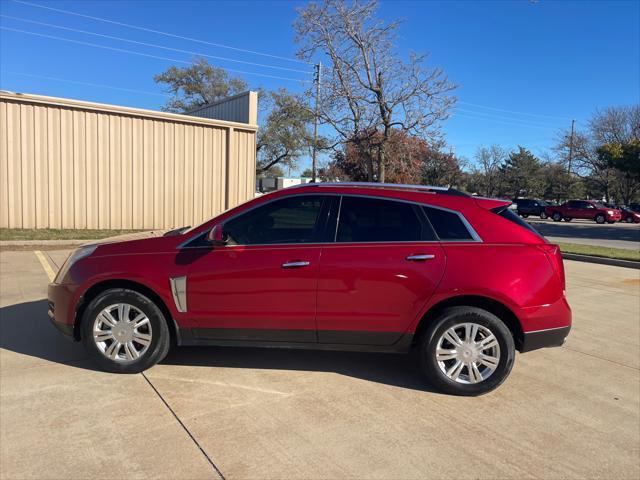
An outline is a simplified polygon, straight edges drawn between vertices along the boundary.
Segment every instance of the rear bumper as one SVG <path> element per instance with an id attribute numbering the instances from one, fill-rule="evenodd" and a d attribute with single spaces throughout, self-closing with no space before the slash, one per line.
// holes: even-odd
<path id="1" fill-rule="evenodd" d="M 74 313 L 75 311 L 72 300 L 75 287 L 71 285 L 66 285 L 52 283 L 48 285 L 48 315 L 50 320 L 57 329 L 67 337 L 74 338 Z"/>
<path id="2" fill-rule="evenodd" d="M 570 331 L 571 326 L 568 326 L 536 331 L 525 332 L 520 350 L 522 353 L 542 348 L 551 347 L 558 347 L 563 345 Z"/>

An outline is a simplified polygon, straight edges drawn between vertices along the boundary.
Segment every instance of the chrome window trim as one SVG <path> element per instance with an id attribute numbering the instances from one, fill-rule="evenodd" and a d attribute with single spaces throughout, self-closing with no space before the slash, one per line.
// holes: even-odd
<path id="1" fill-rule="evenodd" d="M 284 196 L 268 200 L 236 214 L 225 220 L 227 222 L 256 209 L 274 202 L 288 198 L 303 196 L 341 196 L 340 200 L 333 242 L 291 243 L 249 244 L 243 244 L 229 245 L 224 248 L 243 247 L 253 247 L 262 246 L 262 247 L 295 245 L 302 246 L 324 245 L 375 244 L 388 244 L 443 243 L 483 243 L 482 239 L 461 212 L 430 204 L 408 200 L 389 197 L 366 194 L 346 194 L 335 192 L 326 192 L 321 193 L 301 193 Z M 389 241 L 359 242 L 336 242 L 342 204 L 342 197 L 346 196 L 360 198 L 368 198 L 405 203 L 420 207 L 428 207 L 452 213 L 458 216 L 473 239 L 445 240 Z M 186 240 L 177 246 L 178 249 L 200 249 L 205 248 L 209 249 L 212 247 L 206 246 L 190 247 L 184 246 L 199 237 L 208 234 L 206 230 Z M 432 228 L 437 238 L 437 232 Z"/>

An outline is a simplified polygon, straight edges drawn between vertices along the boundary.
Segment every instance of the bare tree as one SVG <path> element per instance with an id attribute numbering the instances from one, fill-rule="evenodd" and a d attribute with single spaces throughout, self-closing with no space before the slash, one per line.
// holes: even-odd
<path id="1" fill-rule="evenodd" d="M 572 151 L 572 161 L 570 173 L 586 180 L 586 184 L 594 194 L 603 196 L 608 203 L 615 192 L 622 197 L 628 197 L 634 195 L 637 188 L 636 184 L 621 184 L 621 172 L 612 167 L 598 152 L 599 147 L 609 144 L 624 145 L 640 139 L 640 105 L 624 107 L 611 107 L 595 112 L 589 122 L 587 129 L 576 131 L 572 137 L 567 131 L 560 132 L 555 149 L 562 161 L 567 165 L 569 159 L 568 152 Z M 624 192 L 620 192 L 621 186 Z"/>
<path id="2" fill-rule="evenodd" d="M 411 54 L 405 63 L 395 51 L 396 33 L 400 21 L 385 22 L 375 17 L 378 2 L 356 0 L 349 2 L 337 0 L 325 0 L 321 3 L 313 2 L 298 10 L 298 18 L 295 23 L 296 41 L 300 44 L 299 57 L 308 60 L 321 53 L 330 60 L 322 85 L 323 94 L 319 114 L 320 121 L 331 126 L 336 132 L 335 146 L 350 143 L 361 150 L 364 139 L 370 146 L 375 136 L 375 149 L 366 152 L 368 177 L 371 182 L 377 174 L 378 181 L 384 182 L 387 150 L 392 129 L 427 139 L 434 139 L 440 135 L 439 123 L 448 117 L 448 112 L 456 100 L 449 94 L 455 87 L 439 68 L 425 66 L 427 54 Z M 373 172 L 376 163 L 378 172 Z"/>
<path id="3" fill-rule="evenodd" d="M 481 147 L 476 151 L 475 158 L 475 164 L 473 169 L 478 175 L 481 180 L 482 193 L 487 196 L 493 196 L 499 193 L 500 187 L 500 173 L 499 168 L 507 159 L 509 155 L 508 151 L 498 145 L 493 145 L 489 147 Z"/>

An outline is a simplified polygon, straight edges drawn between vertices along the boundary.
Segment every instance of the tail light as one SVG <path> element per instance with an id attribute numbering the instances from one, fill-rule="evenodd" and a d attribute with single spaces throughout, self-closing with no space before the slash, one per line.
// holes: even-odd
<path id="1" fill-rule="evenodd" d="M 558 276 L 560 280 L 561 286 L 564 294 L 566 288 L 565 281 L 565 274 L 563 261 L 559 245 L 546 243 L 537 245 L 537 247 L 545 253 L 555 272 Z"/>

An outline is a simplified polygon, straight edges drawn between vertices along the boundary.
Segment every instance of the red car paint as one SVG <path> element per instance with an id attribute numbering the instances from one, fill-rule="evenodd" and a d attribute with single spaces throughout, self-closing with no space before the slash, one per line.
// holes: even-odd
<path id="1" fill-rule="evenodd" d="M 548 345 L 526 346 L 527 334 L 571 326 L 571 312 L 565 296 L 564 272 L 559 250 L 535 232 L 496 213 L 495 209 L 506 207 L 507 201 L 477 198 L 461 195 L 443 195 L 409 189 L 354 186 L 325 186 L 319 184 L 282 190 L 251 200 L 183 234 L 101 243 L 92 254 L 76 262 L 49 286 L 50 315 L 60 329 L 78 339 L 78 321 L 88 300 L 99 291 L 113 286 L 126 285 L 156 296 L 175 323 L 179 344 L 197 344 L 212 340 L 286 341 L 298 344 L 338 344 L 384 346 L 398 346 L 401 338 L 410 338 L 428 320 L 430 312 L 447 302 L 489 305 L 506 316 L 521 351 Z M 461 213 L 482 241 L 441 241 L 293 244 L 182 248 L 187 241 L 210 231 L 213 227 L 255 207 L 280 198 L 302 194 L 373 197 L 442 208 Z M 187 311 L 179 312 L 173 297 L 169 278 L 187 276 Z M 309 262 L 305 268 L 282 269 L 282 264 L 294 261 Z M 429 261 L 407 261 L 407 256 L 428 255 Z"/>

